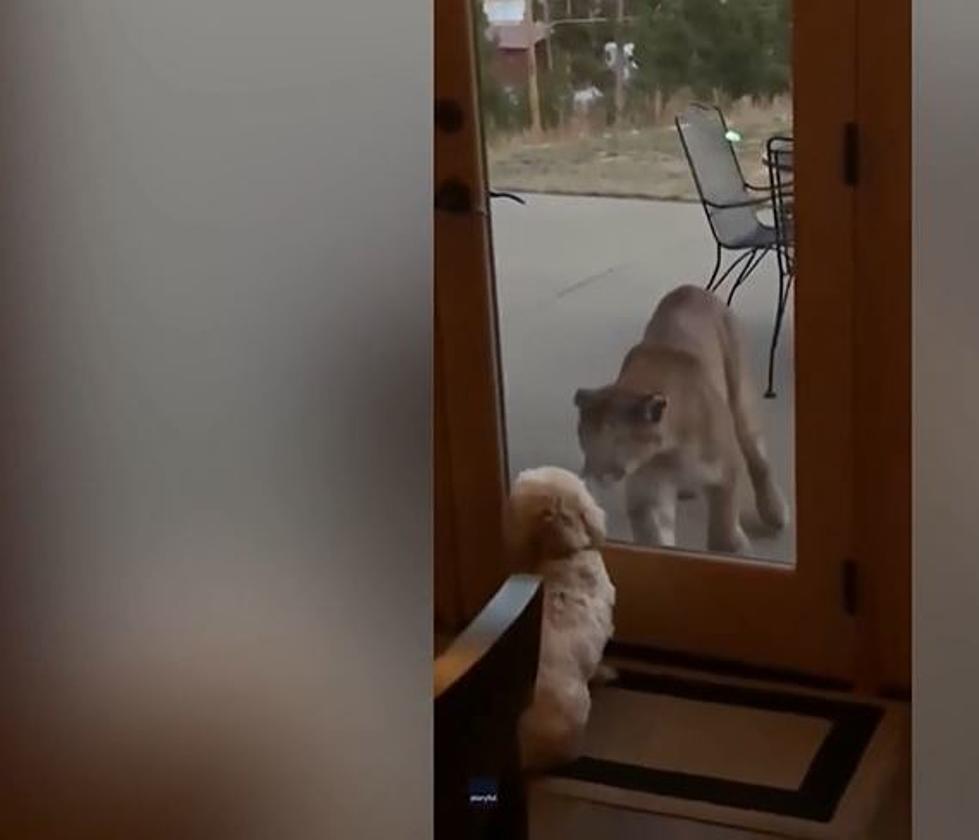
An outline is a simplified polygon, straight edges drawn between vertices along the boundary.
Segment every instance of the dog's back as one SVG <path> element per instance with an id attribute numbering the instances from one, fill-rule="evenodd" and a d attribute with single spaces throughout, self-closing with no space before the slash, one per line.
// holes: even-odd
<path id="1" fill-rule="evenodd" d="M 543 578 L 544 599 L 539 665 L 534 699 L 521 721 L 521 750 L 525 768 L 538 770 L 576 757 L 590 709 L 589 682 L 599 667 L 605 646 L 613 631 L 612 616 L 615 593 L 598 548 L 604 538 L 604 513 L 594 501 L 581 479 L 567 471 L 552 467 L 522 472 L 511 491 L 508 522 L 517 556 Z"/>
<path id="2" fill-rule="evenodd" d="M 590 713 L 591 701 L 588 683 L 598 672 L 606 644 L 613 634 L 613 613 L 615 590 L 608 576 L 600 552 L 586 549 L 571 558 L 548 561 L 540 570 L 544 578 L 544 598 L 540 657 L 534 699 L 521 720 L 521 739 L 522 761 L 526 769 L 537 770 L 572 760 L 580 753 L 584 731 Z"/>

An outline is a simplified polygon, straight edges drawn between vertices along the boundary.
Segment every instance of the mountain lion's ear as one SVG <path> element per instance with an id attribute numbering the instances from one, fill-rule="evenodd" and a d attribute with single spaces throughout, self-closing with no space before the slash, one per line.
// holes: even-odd
<path id="1" fill-rule="evenodd" d="M 667 404 L 666 398 L 661 394 L 650 394 L 642 396 L 637 406 L 637 415 L 642 422 L 651 423 L 660 423 Z"/>
<path id="2" fill-rule="evenodd" d="M 580 409 L 594 403 L 598 395 L 598 391 L 593 389 L 578 389 L 574 395 L 574 405 Z"/>

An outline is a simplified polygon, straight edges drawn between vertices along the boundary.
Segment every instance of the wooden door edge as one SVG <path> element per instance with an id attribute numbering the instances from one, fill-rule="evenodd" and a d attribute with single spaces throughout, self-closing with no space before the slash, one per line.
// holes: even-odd
<path id="1" fill-rule="evenodd" d="M 911 110 L 911 0 L 858 0 L 858 117 L 860 128 L 860 181 L 857 188 L 857 252 L 858 274 L 855 308 L 862 335 L 856 345 L 855 373 L 856 559 L 860 576 L 861 605 L 857 615 L 860 640 L 858 676 L 860 686 L 873 694 L 885 690 L 908 691 L 911 677 Z"/>
<path id="2" fill-rule="evenodd" d="M 436 190 L 451 181 L 468 190 L 470 205 L 455 212 L 448 209 L 436 210 L 434 302 L 439 330 L 440 366 L 436 374 L 445 400 L 447 425 L 444 443 L 448 456 L 439 468 L 447 470 L 451 495 L 460 607 L 458 618 L 463 624 L 475 616 L 510 572 L 504 551 L 502 528 L 504 472 L 495 325 L 492 303 L 492 272 L 482 159 L 482 136 L 478 103 L 472 95 L 476 88 L 476 66 L 470 0 L 435 0 L 435 96 L 455 104 L 462 119 L 454 130 L 436 126 L 435 174 Z"/>

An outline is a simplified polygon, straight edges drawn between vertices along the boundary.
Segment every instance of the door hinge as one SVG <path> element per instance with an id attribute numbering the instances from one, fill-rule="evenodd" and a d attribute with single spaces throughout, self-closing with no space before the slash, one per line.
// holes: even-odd
<path id="1" fill-rule="evenodd" d="M 856 615 L 858 607 L 857 565 L 855 561 L 851 559 L 847 559 L 843 561 L 842 574 L 842 600 L 845 613 L 850 616 Z"/>
<path id="2" fill-rule="evenodd" d="M 858 186 L 859 178 L 860 149 L 859 136 L 859 125 L 855 122 L 848 122 L 844 125 L 843 148 L 843 176 L 845 184 L 852 187 Z"/>

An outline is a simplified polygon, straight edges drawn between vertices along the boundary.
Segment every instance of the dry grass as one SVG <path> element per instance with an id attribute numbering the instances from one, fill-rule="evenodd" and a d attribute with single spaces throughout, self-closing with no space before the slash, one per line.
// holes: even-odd
<path id="1" fill-rule="evenodd" d="M 675 127 L 671 121 L 664 125 L 622 130 L 616 137 L 612 132 L 570 131 L 561 134 L 554 132 L 540 139 L 519 135 L 495 140 L 488 148 L 490 182 L 495 189 L 522 191 L 632 196 L 679 200 L 696 200 L 696 193 Z M 791 133 L 791 104 L 786 100 L 763 108 L 744 101 L 726 109 L 726 120 L 743 136 L 736 148 L 746 178 L 753 183 L 764 183 L 767 176 L 762 161 L 764 142 L 770 135 Z"/>

